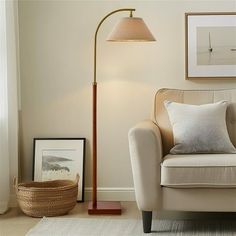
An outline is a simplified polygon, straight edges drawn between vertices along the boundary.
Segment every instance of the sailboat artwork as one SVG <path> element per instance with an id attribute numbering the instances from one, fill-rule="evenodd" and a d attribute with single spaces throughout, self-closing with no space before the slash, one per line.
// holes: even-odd
<path id="1" fill-rule="evenodd" d="M 214 51 L 213 50 L 211 42 L 211 36 L 209 31 L 209 46 L 208 51 L 210 52 Z M 232 48 L 229 50 L 233 51 L 236 51 L 236 48 Z"/>
<path id="2" fill-rule="evenodd" d="M 209 31 L 209 46 L 208 51 L 210 52 L 214 51 L 213 50 L 211 43 L 211 36 Z"/>
<path id="3" fill-rule="evenodd" d="M 197 65 L 236 65 L 236 27 L 197 27 Z"/>
<path id="4" fill-rule="evenodd" d="M 215 79 L 219 80 L 226 79 L 236 79 L 236 12 L 190 12 L 185 14 L 185 21 L 186 51 L 185 55 L 186 63 L 185 71 L 186 79 L 202 79 L 206 80 L 211 79 Z"/>

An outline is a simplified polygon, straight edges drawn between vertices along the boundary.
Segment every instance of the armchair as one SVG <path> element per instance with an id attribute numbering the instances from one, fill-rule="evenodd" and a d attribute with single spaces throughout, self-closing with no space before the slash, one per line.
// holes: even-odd
<path id="1" fill-rule="evenodd" d="M 163 104 L 164 100 L 169 100 L 181 103 L 193 104 L 197 105 L 215 102 L 221 100 L 226 100 L 230 103 L 227 109 L 226 121 L 229 134 L 231 140 L 234 145 L 236 144 L 236 89 L 226 90 L 184 90 L 162 89 L 156 92 L 154 101 L 153 114 L 152 119 L 141 122 L 132 128 L 131 128 L 128 135 L 131 161 L 135 192 L 136 199 L 139 210 L 142 211 L 143 223 L 143 229 L 145 233 L 151 233 L 152 211 L 166 210 L 185 211 L 202 211 L 225 212 L 232 212 L 236 211 L 236 154 L 198 154 L 170 155 L 169 152 L 173 145 L 173 134 L 167 112 Z"/>

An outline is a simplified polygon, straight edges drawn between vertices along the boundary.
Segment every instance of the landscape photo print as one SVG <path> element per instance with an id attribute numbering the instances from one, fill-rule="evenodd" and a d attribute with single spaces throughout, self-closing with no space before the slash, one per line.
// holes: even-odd
<path id="1" fill-rule="evenodd" d="M 44 181 L 60 179 L 64 179 L 75 180 L 77 174 L 79 174 L 80 178 L 78 186 L 78 201 L 84 201 L 84 183 L 85 145 L 85 138 L 53 138 L 47 139 L 41 138 L 34 138 L 34 172 L 33 176 L 35 181 Z"/>

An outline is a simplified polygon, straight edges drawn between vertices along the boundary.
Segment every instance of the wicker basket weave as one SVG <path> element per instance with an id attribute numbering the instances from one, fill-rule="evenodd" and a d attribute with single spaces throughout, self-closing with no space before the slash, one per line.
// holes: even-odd
<path id="1" fill-rule="evenodd" d="M 77 201 L 78 189 L 79 175 L 77 175 L 75 181 L 67 180 L 59 180 L 40 182 L 34 182 L 22 183 L 18 184 L 17 178 L 14 178 L 14 184 L 17 198 L 19 206 L 25 214 L 33 217 L 54 216 L 64 215 L 74 208 Z"/>

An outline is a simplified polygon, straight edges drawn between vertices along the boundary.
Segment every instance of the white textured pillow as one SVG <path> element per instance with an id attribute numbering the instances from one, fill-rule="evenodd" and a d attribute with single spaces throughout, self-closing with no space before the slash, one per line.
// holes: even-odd
<path id="1" fill-rule="evenodd" d="M 226 117 L 227 101 L 222 101 L 215 103 L 211 104 L 197 105 L 192 105 L 168 101 L 164 101 L 164 104 L 167 110 L 171 124 L 173 129 L 174 141 L 174 147 L 170 151 L 171 154 L 203 153 L 236 153 L 236 149 L 231 142 L 228 133 L 225 119 Z"/>

